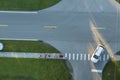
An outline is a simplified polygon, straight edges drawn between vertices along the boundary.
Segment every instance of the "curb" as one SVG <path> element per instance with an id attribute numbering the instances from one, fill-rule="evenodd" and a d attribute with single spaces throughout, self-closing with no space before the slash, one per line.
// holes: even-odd
<path id="1" fill-rule="evenodd" d="M 0 11 L 0 13 L 13 13 L 26 14 L 37 14 L 39 12 L 35 11 Z"/>
<path id="2" fill-rule="evenodd" d="M 41 41 L 43 40 L 33 39 L 21 39 L 9 38 L 0 38 L 0 40 L 18 40 L 31 41 Z"/>

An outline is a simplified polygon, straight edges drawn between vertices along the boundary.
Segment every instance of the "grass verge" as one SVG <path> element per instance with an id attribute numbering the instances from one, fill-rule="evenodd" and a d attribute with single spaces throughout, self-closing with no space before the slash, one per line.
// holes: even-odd
<path id="1" fill-rule="evenodd" d="M 102 80 L 120 80 L 120 61 L 114 61 L 116 62 L 109 61 L 106 66 L 103 72 Z"/>
<path id="2" fill-rule="evenodd" d="M 120 3 L 120 0 L 116 0 L 116 1 Z"/>
<path id="3" fill-rule="evenodd" d="M 23 41 L 9 40 L 0 40 L 0 43 L 1 41 L 4 45 L 3 53 L 4 52 L 35 52 L 48 53 L 56 53 L 54 52 L 58 53 L 59 51 L 53 47 L 45 43 L 38 41 Z"/>
<path id="4" fill-rule="evenodd" d="M 103 73 L 102 80 L 120 80 L 120 61 L 114 61 L 114 62 L 110 60 L 105 67 Z M 120 55 L 120 51 L 116 54 Z"/>
<path id="5" fill-rule="evenodd" d="M 61 0 L 0 0 L 0 10 L 20 10 L 25 11 L 28 10 L 26 11 L 40 10 L 54 5 L 60 1 Z"/>
<path id="6" fill-rule="evenodd" d="M 35 59 L 23 59 L 17 58 L 19 59 L 11 58 L 0 58 L 0 80 L 71 80 L 71 77 L 68 71 L 66 65 L 65 67 L 64 61 L 58 60 L 51 60 Z"/>
<path id="7" fill-rule="evenodd" d="M 64 60 L 60 60 L 38 59 L 16 58 L 0 58 L 0 80 L 72 80 L 72 77 L 69 72 Z M 5 46 L 4 45 L 4 50 L 2 51 L 10 51 L 10 52 L 12 51 L 19 52 L 17 51 L 22 52 L 51 52 L 58 53 L 56 52 L 60 52 L 56 50 L 56 49 L 49 45 L 45 43 L 33 41 L 20 41 L 8 40 L 10 41 L 4 40 L 0 40 L 0 42 L 2 42 Z"/>

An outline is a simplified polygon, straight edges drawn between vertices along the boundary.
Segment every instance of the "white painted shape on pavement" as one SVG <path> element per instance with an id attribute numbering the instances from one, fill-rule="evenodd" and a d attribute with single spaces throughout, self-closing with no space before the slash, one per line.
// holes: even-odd
<path id="1" fill-rule="evenodd" d="M 71 60 L 71 53 L 69 53 L 69 60 Z"/>
<path id="2" fill-rule="evenodd" d="M 80 54 L 80 60 L 82 60 L 82 54 Z"/>
<path id="3" fill-rule="evenodd" d="M 84 54 L 84 60 L 86 60 L 86 54 Z"/>
<path id="4" fill-rule="evenodd" d="M 91 72 L 97 72 L 102 73 L 102 70 L 92 69 L 91 68 Z"/>
<path id="5" fill-rule="evenodd" d="M 90 54 L 88 54 L 88 60 L 90 60 Z"/>
<path id="6" fill-rule="evenodd" d="M 67 53 L 65 53 L 65 57 L 67 58 Z"/>
<path id="7" fill-rule="evenodd" d="M 73 53 L 73 60 L 75 60 L 75 53 Z"/>
<path id="8" fill-rule="evenodd" d="M 77 52 L 76 59 L 77 60 L 79 60 L 79 54 Z"/>

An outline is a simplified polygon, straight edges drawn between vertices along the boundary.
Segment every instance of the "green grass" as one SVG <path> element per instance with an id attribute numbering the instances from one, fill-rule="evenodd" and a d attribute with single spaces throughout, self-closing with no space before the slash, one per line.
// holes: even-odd
<path id="1" fill-rule="evenodd" d="M 105 67 L 103 73 L 102 80 L 115 80 L 113 79 L 117 80 L 120 80 L 120 61 L 112 61 L 110 60 Z M 119 52 L 116 53 L 119 54 L 120 54 L 120 50 Z"/>
<path id="2" fill-rule="evenodd" d="M 53 47 L 45 43 L 43 43 L 39 41 L 22 41 L 8 40 L 0 40 L 0 43 L 1 41 L 4 45 L 4 47 L 3 51 L 6 52 L 35 52 L 48 53 L 56 53 L 54 52 L 58 53 L 59 51 Z"/>
<path id="3" fill-rule="evenodd" d="M 114 61 L 116 62 L 109 61 L 106 66 L 103 73 L 102 80 L 115 80 L 113 79 L 117 80 L 120 80 L 120 61 Z"/>
<path id="4" fill-rule="evenodd" d="M 42 59 L 38 59 L 16 58 L 0 58 L 0 80 L 72 80 L 72 77 L 69 72 L 64 60 L 56 60 Z M 40 42 L 32 41 L 24 41 L 8 40 L 0 40 L 4 45 L 4 50 L 2 51 L 12 52 L 10 51 L 15 52 L 43 52 L 41 53 L 46 52 L 55 52 L 53 53 L 59 52 L 58 50 L 47 44 L 39 41 Z"/>
<path id="5" fill-rule="evenodd" d="M 27 10 L 28 11 L 39 10 L 52 6 L 59 2 L 61 0 L 0 0 L 0 10 L 23 10 L 21 11 Z"/>
<path id="6" fill-rule="evenodd" d="M 58 60 L 51 60 L 35 59 L 22 59 L 18 58 L 20 59 L 10 58 L 0 58 L 0 80 L 71 80 L 71 77 L 68 71 L 66 66 L 65 65 L 64 61 Z"/>
<path id="7" fill-rule="evenodd" d="M 120 3 L 120 0 L 116 0 L 116 1 Z"/>
<path id="8" fill-rule="evenodd" d="M 120 55 L 120 51 L 116 54 Z"/>

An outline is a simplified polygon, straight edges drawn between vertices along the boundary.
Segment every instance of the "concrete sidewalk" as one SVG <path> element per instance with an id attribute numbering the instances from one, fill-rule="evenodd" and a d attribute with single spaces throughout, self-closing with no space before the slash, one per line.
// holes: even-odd
<path id="1" fill-rule="evenodd" d="M 58 53 L 32 53 L 18 52 L 0 52 L 0 57 L 4 57 L 15 58 L 35 58 L 40 59 L 38 58 L 47 59 L 66 59 L 62 54 Z"/>

